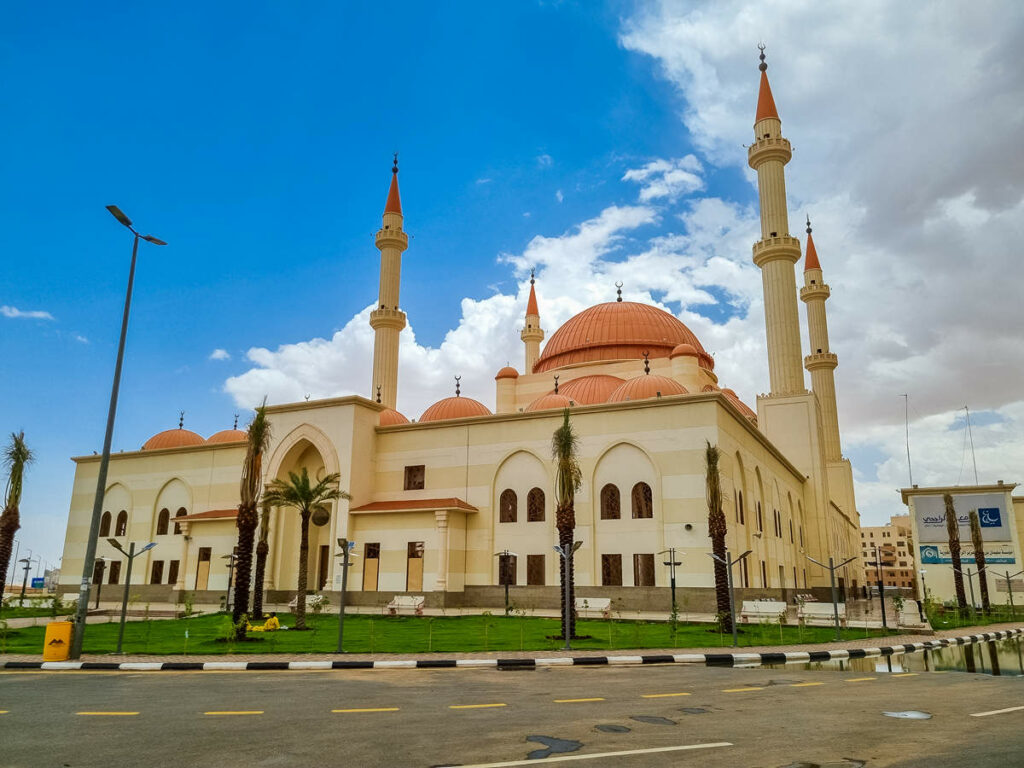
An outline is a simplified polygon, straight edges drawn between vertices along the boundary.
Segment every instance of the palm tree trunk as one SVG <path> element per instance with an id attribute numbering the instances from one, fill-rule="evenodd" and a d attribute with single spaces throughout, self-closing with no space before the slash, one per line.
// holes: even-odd
<path id="1" fill-rule="evenodd" d="M 975 561 L 978 573 L 983 613 L 988 614 L 990 611 L 990 605 L 987 578 L 986 564 L 982 534 L 978 513 L 976 510 L 970 510 L 969 517 Z"/>
<path id="2" fill-rule="evenodd" d="M 726 542 L 727 526 L 722 504 L 719 464 L 720 451 L 717 446 L 713 446 L 706 440 L 706 495 L 708 506 L 708 514 L 709 536 L 712 542 L 713 564 L 715 582 L 716 610 L 722 630 L 726 632 L 732 632 L 732 616 L 730 594 L 728 585 L 729 579 Z"/>
<path id="3" fill-rule="evenodd" d="M 306 594 L 308 578 L 309 523 L 312 510 L 304 509 L 301 513 L 301 527 L 298 582 L 297 587 L 298 591 L 296 609 L 296 629 L 301 630 L 306 629 Z"/>
<path id="4" fill-rule="evenodd" d="M 263 616 L 263 607 L 265 568 L 269 547 L 267 542 L 261 539 L 256 547 L 256 555 L 254 571 L 254 584 L 252 614 L 256 620 L 262 620 Z"/>
<path id="5" fill-rule="evenodd" d="M 568 613 L 569 623 L 566 627 L 566 616 L 567 610 L 566 569 L 564 561 L 560 563 L 560 597 L 562 632 L 562 637 L 576 638 L 575 628 L 576 624 L 574 575 L 574 558 L 570 558 L 568 573 Z M 565 509 L 556 510 L 556 519 L 559 544 L 564 552 L 568 553 L 572 552 L 574 532 L 574 510 L 572 506 Z"/>
<path id="6" fill-rule="evenodd" d="M 14 537 L 15 533 L 20 527 L 20 517 L 18 507 L 4 509 L 3 513 L 0 517 L 0 604 L 1 606 L 6 584 L 6 578 L 12 554 Z"/>
<path id="7" fill-rule="evenodd" d="M 236 626 L 236 637 L 240 640 L 244 639 L 246 634 L 246 623 L 245 618 L 249 611 L 249 593 L 252 570 L 253 545 L 258 522 L 258 518 L 255 504 L 240 506 L 237 521 L 238 534 L 234 592 L 233 622 Z"/>
<path id="8" fill-rule="evenodd" d="M 956 596 L 959 610 L 966 610 L 967 602 L 964 586 L 961 561 L 961 549 L 959 537 L 959 526 L 951 494 L 944 494 L 945 516 L 953 573 Z"/>

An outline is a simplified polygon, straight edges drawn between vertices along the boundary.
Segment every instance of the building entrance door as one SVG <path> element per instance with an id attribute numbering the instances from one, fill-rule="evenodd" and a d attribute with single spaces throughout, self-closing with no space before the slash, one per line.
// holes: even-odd
<path id="1" fill-rule="evenodd" d="M 318 582 L 317 591 L 322 591 L 327 582 L 329 565 L 329 546 L 322 544 L 319 548 L 318 577 Z"/>
<path id="2" fill-rule="evenodd" d="M 195 585 L 195 590 L 207 590 L 211 560 L 211 548 L 207 547 L 201 547 L 198 552 L 197 571 Z"/>
<path id="3" fill-rule="evenodd" d="M 364 547 L 364 562 L 362 587 L 363 591 L 377 591 L 378 585 L 380 547 L 380 543 L 367 543 Z"/>
<path id="4" fill-rule="evenodd" d="M 423 587 L 423 562 L 424 542 L 409 542 L 407 546 L 407 579 L 406 592 L 422 591 Z"/>

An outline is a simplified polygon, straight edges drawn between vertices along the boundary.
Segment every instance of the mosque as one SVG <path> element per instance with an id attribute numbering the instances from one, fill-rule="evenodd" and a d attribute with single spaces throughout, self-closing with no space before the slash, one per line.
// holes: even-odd
<path id="1" fill-rule="evenodd" d="M 267 407 L 273 438 L 262 465 L 268 480 L 306 466 L 312 476 L 338 472 L 351 499 L 337 502 L 310 527 L 309 585 L 316 590 L 340 590 L 339 536 L 357 543 L 348 583 L 350 604 L 383 605 L 397 593 L 423 594 L 429 606 L 498 606 L 502 601 L 497 553 L 509 552 L 514 601 L 523 608 L 557 607 L 559 578 L 550 441 L 567 407 L 581 440 L 582 487 L 576 498 L 577 596 L 609 597 L 620 611 L 665 606 L 669 577 L 664 551 L 675 547 L 682 607 L 690 611 L 714 611 L 714 586 L 705 494 L 705 440 L 719 447 L 730 552 L 751 552 L 735 570 L 739 596 L 787 598 L 828 587 L 828 573 L 808 559 L 840 561 L 860 554 L 860 533 L 850 463 L 842 456 L 834 379 L 837 357 L 829 348 L 825 303 L 830 295 L 808 226 L 804 252 L 788 226 L 784 169 L 793 154 L 774 103 L 762 52 L 759 95 L 748 161 L 758 179 L 762 239 L 753 244 L 753 261 L 762 271 L 770 390 L 751 409 L 719 378 L 714 359 L 688 327 L 662 308 L 621 300 L 592 306 L 547 336 L 532 276 L 525 313 L 523 366 L 496 369 L 495 412 L 459 390 L 412 419 L 396 410 L 399 381 L 399 337 L 407 323 L 399 299 L 402 256 L 408 246 L 395 162 L 376 244 L 381 253 L 378 302 L 369 319 L 376 337 L 367 397 L 355 395 Z M 94 583 L 123 584 L 125 564 L 107 539 L 157 543 L 134 563 L 133 591 L 146 601 L 180 601 L 188 591 L 196 602 L 215 603 L 227 590 L 246 434 L 235 427 L 205 438 L 180 426 L 149 438 L 139 450 L 111 456 Z M 99 456 L 78 456 L 61 572 L 66 592 L 77 592 L 99 468 Z M 299 522 L 293 511 L 272 510 L 266 584 L 270 602 L 290 600 L 297 585 Z M 840 573 L 840 587 L 855 590 L 864 578 L 856 562 Z M 797 298 L 806 305 L 810 355 L 803 356 Z M 803 254 L 804 284 L 797 290 L 795 266 Z"/>

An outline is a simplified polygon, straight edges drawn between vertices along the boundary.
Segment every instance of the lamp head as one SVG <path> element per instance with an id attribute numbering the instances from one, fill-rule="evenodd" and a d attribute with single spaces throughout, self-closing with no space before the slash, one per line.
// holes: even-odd
<path id="1" fill-rule="evenodd" d="M 106 208 L 121 224 L 130 229 L 132 228 L 132 221 L 115 205 L 107 205 Z"/>
<path id="2" fill-rule="evenodd" d="M 153 548 L 156 546 L 156 542 L 151 542 L 147 544 L 139 551 L 140 554 Z"/>
<path id="3" fill-rule="evenodd" d="M 123 548 L 119 542 L 116 538 L 108 538 L 107 540 L 110 545 L 123 554 L 126 554 Z"/>
<path id="4" fill-rule="evenodd" d="M 150 235 L 142 235 L 142 239 L 148 242 L 156 245 L 161 246 L 167 245 L 166 242 L 154 236 Z"/>

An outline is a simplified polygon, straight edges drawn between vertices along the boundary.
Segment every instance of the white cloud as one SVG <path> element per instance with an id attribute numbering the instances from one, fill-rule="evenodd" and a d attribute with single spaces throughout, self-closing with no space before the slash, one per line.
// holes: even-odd
<path id="1" fill-rule="evenodd" d="M 542 168 L 547 168 L 553 166 L 553 159 L 551 155 L 545 153 L 540 155 L 536 159 L 537 165 Z"/>
<path id="2" fill-rule="evenodd" d="M 29 311 L 20 310 L 15 307 L 6 305 L 0 306 L 0 315 L 8 318 L 53 320 L 55 319 L 51 313 L 39 310 Z"/>
<path id="3" fill-rule="evenodd" d="M 491 183 L 493 180 L 490 178 L 479 178 L 474 182 L 478 185 L 485 185 Z"/>
<path id="4" fill-rule="evenodd" d="M 76 334 L 72 334 L 72 338 L 76 341 L 83 344 L 88 344 L 90 343 L 88 338 L 80 334 L 74 333 Z"/>
<path id="5" fill-rule="evenodd" d="M 700 175 L 703 171 L 702 165 L 693 154 L 673 160 L 657 159 L 640 168 L 628 170 L 621 179 L 625 181 L 631 181 L 641 184 L 639 200 L 645 202 L 666 198 L 671 201 L 704 188 L 704 182 Z"/>
<path id="6" fill-rule="evenodd" d="M 216 348 L 209 356 L 209 360 L 220 361 L 225 361 L 232 359 L 230 354 L 227 350 L 220 348 Z"/>
<path id="7" fill-rule="evenodd" d="M 564 195 L 562 190 L 558 189 L 557 191 L 556 189 L 555 197 L 558 203 L 562 203 L 564 200 Z"/>

